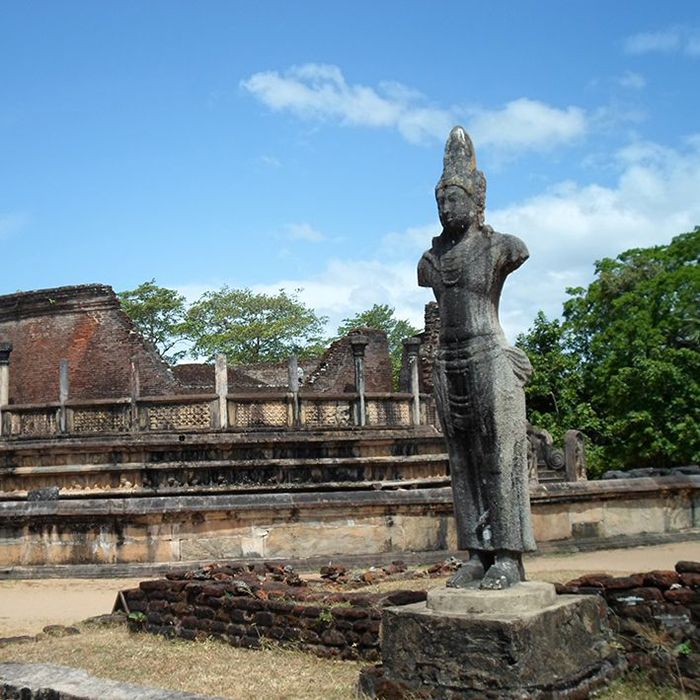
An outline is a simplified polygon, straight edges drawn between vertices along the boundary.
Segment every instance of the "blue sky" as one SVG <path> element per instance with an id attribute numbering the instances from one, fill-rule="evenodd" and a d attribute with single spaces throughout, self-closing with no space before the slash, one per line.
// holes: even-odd
<path id="1" fill-rule="evenodd" d="M 540 307 L 551 317 L 560 313 L 566 287 L 589 283 L 595 260 L 632 247 L 663 243 L 700 223 L 700 2 L 524 2 L 265 2 L 7 2 L 0 6 L 0 293 L 100 281 L 122 291 L 152 278 L 193 298 L 225 284 L 265 291 L 302 288 L 301 298 L 329 319 L 330 334 L 341 319 L 383 302 L 419 326 L 430 291 L 416 287 L 415 263 L 439 231 L 433 189 L 441 171 L 443 144 L 451 126 L 461 122 L 471 134 L 488 183 L 486 220 L 498 230 L 520 236 L 530 247 L 531 258 L 506 284 L 500 314 L 509 337 L 527 328 Z"/>

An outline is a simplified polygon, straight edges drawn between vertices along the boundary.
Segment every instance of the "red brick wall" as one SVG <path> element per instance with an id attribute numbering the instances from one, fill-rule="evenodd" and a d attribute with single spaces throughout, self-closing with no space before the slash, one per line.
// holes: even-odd
<path id="1" fill-rule="evenodd" d="M 14 345 L 10 360 L 10 403 L 17 404 L 54 402 L 59 398 L 59 361 L 66 358 L 69 363 L 70 399 L 87 399 L 124 397 L 130 394 L 131 358 L 138 362 L 142 395 L 159 395 L 177 392 L 177 383 L 153 346 L 147 343 L 138 332 L 129 318 L 122 312 L 116 295 L 110 287 L 102 285 L 82 285 L 0 296 L 0 341 L 9 341 Z"/>
<path id="2" fill-rule="evenodd" d="M 367 393 L 392 391 L 391 379 L 392 373 L 386 334 L 380 330 L 369 328 L 355 329 L 346 336 L 333 343 L 320 359 L 315 371 L 306 374 L 302 388 L 311 391 L 339 393 L 354 391 L 355 377 L 353 356 L 349 338 L 354 334 L 365 335 L 369 341 L 365 351 L 365 389 Z"/>
<path id="3" fill-rule="evenodd" d="M 368 338 L 368 344 L 365 350 L 365 383 L 367 392 L 391 392 L 391 368 L 387 338 L 382 331 L 370 328 L 357 330 L 333 343 L 320 358 L 309 360 L 299 360 L 299 366 L 304 370 L 304 378 L 301 389 L 309 391 L 339 393 L 354 391 L 354 362 L 349 340 L 350 335 L 360 333 Z M 275 363 L 228 366 L 229 392 L 263 391 L 268 390 L 286 391 L 288 384 L 288 362 Z M 184 392 L 214 392 L 214 367 L 210 364 L 191 363 L 175 366 L 173 371 Z"/>

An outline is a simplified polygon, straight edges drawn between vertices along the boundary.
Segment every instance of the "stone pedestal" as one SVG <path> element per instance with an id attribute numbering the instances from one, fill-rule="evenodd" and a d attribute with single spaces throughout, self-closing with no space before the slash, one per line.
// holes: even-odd
<path id="1" fill-rule="evenodd" d="M 384 609 L 382 625 L 382 665 L 362 672 L 359 688 L 371 697 L 390 698 L 507 698 L 587 698 L 590 691 L 622 672 L 622 663 L 612 645 L 605 602 L 596 596 L 557 596 L 551 583 L 527 582 L 502 591 L 439 589 L 430 592 L 426 602 Z"/>

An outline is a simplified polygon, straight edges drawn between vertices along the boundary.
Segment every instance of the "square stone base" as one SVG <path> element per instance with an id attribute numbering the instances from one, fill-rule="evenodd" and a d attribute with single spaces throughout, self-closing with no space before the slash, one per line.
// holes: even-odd
<path id="1" fill-rule="evenodd" d="M 382 666 L 361 673 L 360 689 L 371 697 L 460 698 L 587 698 L 590 691 L 622 672 L 622 662 L 612 644 L 605 602 L 596 596 L 556 596 L 552 584 L 522 583 L 504 591 L 440 589 L 430 594 L 427 602 L 385 609 L 382 622 Z"/>

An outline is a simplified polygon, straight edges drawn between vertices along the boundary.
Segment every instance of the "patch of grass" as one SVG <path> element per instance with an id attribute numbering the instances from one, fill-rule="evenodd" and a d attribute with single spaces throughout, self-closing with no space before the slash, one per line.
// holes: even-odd
<path id="1" fill-rule="evenodd" d="M 176 639 L 170 640 L 146 633 L 128 633 L 123 626 L 101 628 L 80 624 L 81 635 L 60 638 L 48 637 L 35 643 L 0 647 L 0 661 L 15 661 L 52 663 L 81 668 L 97 676 L 125 682 L 212 695 L 239 700 L 257 700 L 262 697 L 284 700 L 357 700 L 356 687 L 359 671 L 365 664 L 358 662 L 325 660 L 303 652 L 280 648 L 272 642 L 255 651 L 232 647 L 219 641 L 190 642 Z M 636 672 L 616 681 L 595 696 L 600 700 L 686 700 L 689 696 L 675 688 L 654 686 L 644 673 Z"/>
<path id="2" fill-rule="evenodd" d="M 631 672 L 623 678 L 613 682 L 609 687 L 595 696 L 599 700 L 688 700 L 689 696 L 679 689 L 668 686 L 659 687 L 650 682 L 647 675 L 641 672 Z"/>
<path id="3" fill-rule="evenodd" d="M 81 668 L 97 676 L 120 681 L 244 700 L 257 700 L 262 697 L 295 700 L 351 700 L 356 698 L 356 683 L 362 663 L 325 660 L 309 654 L 268 645 L 257 651 L 236 648 L 214 640 L 199 642 L 166 639 L 146 633 L 130 634 L 122 626 L 103 629 L 81 626 L 81 634 L 65 638 L 52 638 L 29 644 L 15 645 L 0 648 L 0 661 L 45 662 Z"/>

